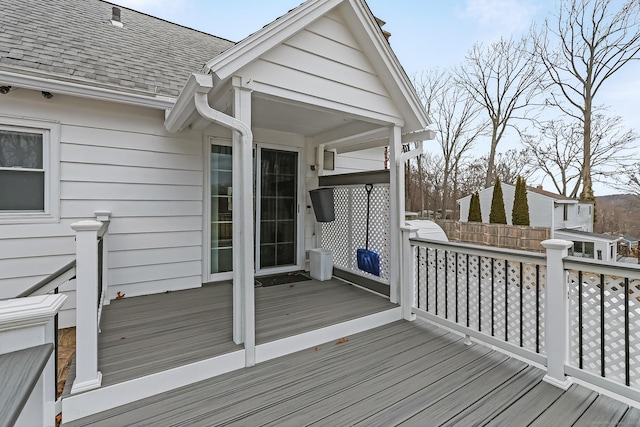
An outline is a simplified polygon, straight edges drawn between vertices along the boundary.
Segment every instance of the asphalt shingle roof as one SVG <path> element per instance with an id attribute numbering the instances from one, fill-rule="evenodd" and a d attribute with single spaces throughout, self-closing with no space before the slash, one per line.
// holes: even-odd
<path id="1" fill-rule="evenodd" d="M 2 0 L 3 17 L 0 21 L 0 70 L 40 76 L 118 90 L 135 91 L 177 97 L 189 74 L 201 70 L 206 62 L 233 46 L 233 42 L 185 27 L 119 6 L 124 27 L 119 28 L 111 24 L 113 4 L 99 0 Z"/>

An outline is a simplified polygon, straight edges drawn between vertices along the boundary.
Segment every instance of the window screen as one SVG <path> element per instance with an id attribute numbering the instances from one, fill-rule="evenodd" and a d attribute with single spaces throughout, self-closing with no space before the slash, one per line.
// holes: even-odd
<path id="1" fill-rule="evenodd" d="M 45 174 L 43 156 L 43 133 L 35 133 L 0 129 L 0 211 L 45 211 Z"/>

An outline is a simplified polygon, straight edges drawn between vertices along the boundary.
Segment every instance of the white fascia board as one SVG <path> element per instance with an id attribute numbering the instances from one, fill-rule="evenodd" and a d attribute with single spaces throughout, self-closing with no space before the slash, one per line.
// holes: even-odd
<path id="1" fill-rule="evenodd" d="M 326 147 L 330 149 L 335 148 L 338 154 L 340 154 L 374 148 L 389 146 L 389 138 L 388 140 L 389 131 L 386 127 L 386 132 L 383 138 L 373 139 L 365 140 L 367 141 L 349 140 L 341 141 L 341 143 L 336 145 L 326 144 Z M 401 141 L 404 144 L 415 142 L 422 143 L 423 141 L 432 140 L 435 138 L 435 132 L 431 130 L 426 129 L 424 130 L 402 134 Z M 423 151 L 422 144 L 420 146 L 418 156 Z M 414 156 L 417 151 L 414 149 Z"/>
<path id="2" fill-rule="evenodd" d="M 307 26 L 333 9 L 345 0 L 310 0 L 242 40 L 234 46 L 216 57 L 205 64 L 205 70 L 215 73 L 222 81 L 230 77 L 240 69 L 283 42 L 303 29 Z"/>
<path id="3" fill-rule="evenodd" d="M 166 130 L 173 133 L 182 130 L 189 122 L 190 118 L 197 114 L 195 102 L 195 92 L 208 93 L 213 87 L 213 80 L 211 75 L 192 73 L 188 79 L 173 107 L 166 115 L 165 122 L 165 126 Z"/>
<path id="4" fill-rule="evenodd" d="M 407 75 L 391 47 L 389 43 L 385 38 L 374 17 L 361 0 L 349 0 L 352 8 L 361 22 L 369 38 L 372 42 L 373 47 L 383 61 L 386 69 L 390 71 L 390 75 L 403 98 L 406 102 L 420 124 L 420 129 L 427 127 L 430 123 L 425 110 L 414 88 Z"/>
<path id="5" fill-rule="evenodd" d="M 131 93 L 59 80 L 4 71 L 0 71 L 0 82 L 6 85 L 21 88 L 39 91 L 46 91 L 54 94 L 61 94 L 81 97 L 85 98 L 126 104 L 164 110 L 172 108 L 175 102 L 175 98 L 149 96 Z"/>

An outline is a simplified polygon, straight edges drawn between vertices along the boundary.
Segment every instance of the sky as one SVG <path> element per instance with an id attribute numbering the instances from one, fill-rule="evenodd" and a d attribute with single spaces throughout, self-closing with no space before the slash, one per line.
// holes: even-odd
<path id="1" fill-rule="evenodd" d="M 462 62 L 468 50 L 476 43 L 488 43 L 502 36 L 519 35 L 527 32 L 533 21 L 541 21 L 551 12 L 556 10 L 558 0 L 366 0 L 374 15 L 386 22 L 384 29 L 392 34 L 390 44 L 410 78 L 434 67 L 446 68 L 455 66 Z M 303 2 L 297 0 L 110 0 L 114 3 L 236 42 L 251 34 Z M 640 60 L 626 66 L 606 83 L 595 103 L 608 106 L 608 114 L 623 116 L 625 127 L 640 131 L 640 78 Z M 518 144 L 514 135 L 509 134 L 497 149 L 502 152 Z M 597 184 L 594 188 L 596 195 L 615 193 L 614 189 Z M 489 140 L 479 142 L 476 151 L 488 152 Z M 545 189 L 554 191 L 548 178 L 543 181 Z M 640 158 L 640 150 L 636 149 L 636 158 Z M 623 0 L 612 0 L 619 5 Z"/>

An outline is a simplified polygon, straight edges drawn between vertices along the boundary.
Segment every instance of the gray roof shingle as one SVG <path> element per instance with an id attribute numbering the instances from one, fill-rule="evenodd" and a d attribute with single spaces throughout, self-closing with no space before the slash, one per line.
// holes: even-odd
<path id="1" fill-rule="evenodd" d="M 2 0 L 3 18 L 0 22 L 0 70 L 40 76 L 118 90 L 177 97 L 189 74 L 201 70 L 206 62 L 233 46 L 233 42 L 119 6 L 124 27 L 120 29 L 110 23 L 113 4 L 99 0 Z"/>

